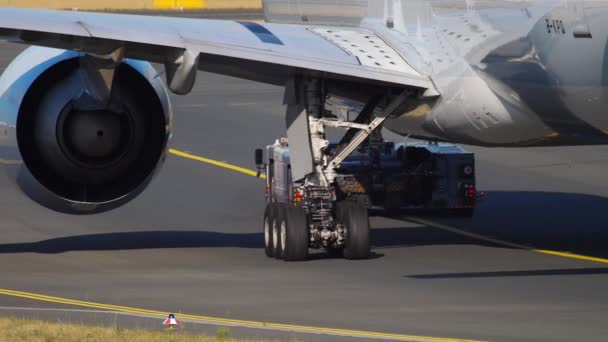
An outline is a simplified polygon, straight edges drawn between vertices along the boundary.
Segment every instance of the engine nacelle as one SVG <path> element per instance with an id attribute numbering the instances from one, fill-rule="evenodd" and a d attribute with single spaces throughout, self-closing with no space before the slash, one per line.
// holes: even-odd
<path id="1" fill-rule="evenodd" d="M 167 92 L 157 72 L 149 63 L 127 59 L 118 64 L 77 52 L 35 47 L 26 50 L 13 61 L 0 78 L 0 159 L 23 159 L 20 169 L 12 172 L 21 189 L 34 201 L 56 211 L 73 214 L 90 214 L 103 212 L 123 205 L 138 195 L 144 190 L 165 160 L 171 129 L 172 111 Z M 112 65 L 97 68 L 91 66 L 102 65 L 107 62 Z"/>

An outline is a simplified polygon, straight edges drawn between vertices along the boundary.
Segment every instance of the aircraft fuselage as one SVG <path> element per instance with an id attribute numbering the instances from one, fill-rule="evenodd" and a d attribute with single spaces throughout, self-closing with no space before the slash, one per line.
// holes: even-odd
<path id="1" fill-rule="evenodd" d="M 402 55 L 413 68 L 431 78 L 440 97 L 422 99 L 401 116 L 386 123 L 386 127 L 400 134 L 447 140 L 451 142 L 490 146 L 540 146 L 608 144 L 608 116 L 604 109 L 608 104 L 608 2 L 599 0 L 334 0 L 265 0 L 266 12 L 272 21 L 355 26 L 372 29 Z"/>
<path id="2" fill-rule="evenodd" d="M 450 10 L 443 7 L 433 7 L 433 16 L 424 29 L 417 28 L 416 39 L 427 39 L 426 53 L 427 68 L 441 96 L 422 120 L 417 119 L 418 124 L 414 134 L 425 135 L 430 132 L 439 137 L 455 142 L 494 146 L 523 145 L 579 145 L 608 143 L 608 116 L 605 110 L 608 100 L 606 89 L 608 82 L 608 3 L 601 1 L 555 1 L 511 2 L 497 1 L 491 6 L 476 5 L 471 2 L 468 8 Z M 389 124 L 392 129 L 404 134 L 416 115 L 405 115 Z"/>

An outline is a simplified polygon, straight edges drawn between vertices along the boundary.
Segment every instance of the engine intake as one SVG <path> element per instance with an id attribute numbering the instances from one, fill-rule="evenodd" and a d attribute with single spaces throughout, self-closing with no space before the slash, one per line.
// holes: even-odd
<path id="1" fill-rule="evenodd" d="M 93 82 L 94 77 L 84 61 L 88 56 L 66 52 L 46 61 L 50 65 L 33 79 L 21 98 L 16 115 L 16 140 L 24 165 L 18 177 L 18 183 L 28 196 L 43 205 L 57 211 L 76 214 L 86 214 L 103 212 L 125 204 L 143 191 L 164 160 L 171 124 L 171 111 L 167 93 L 152 66 L 143 62 L 127 60 L 116 66 L 112 73 L 111 89 L 106 93 Z M 8 68 L 23 68 L 23 62 L 36 58 L 35 52 L 28 50 Z M 20 85 L 12 84 L 18 90 Z"/>

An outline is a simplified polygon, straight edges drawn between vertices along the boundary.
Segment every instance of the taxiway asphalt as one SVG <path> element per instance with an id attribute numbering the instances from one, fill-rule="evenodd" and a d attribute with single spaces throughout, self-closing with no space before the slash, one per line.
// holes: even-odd
<path id="1" fill-rule="evenodd" d="M 171 154 L 161 173 L 138 199 L 115 211 L 91 217 L 77 217 L 54 213 L 31 203 L 10 180 L 6 173 L 0 171 L 0 315 L 161 329 L 161 319 L 66 302 L 11 295 L 3 289 L 111 305 L 216 318 L 396 334 L 400 336 L 423 336 L 500 341 L 601 341 L 608 336 L 608 254 L 608 180 L 608 147 L 508 149 L 468 148 L 477 153 L 478 189 L 488 192 L 474 219 L 431 218 L 394 220 L 373 218 L 373 259 L 362 261 L 333 260 L 321 253 L 308 262 L 287 263 L 264 257 L 261 221 L 264 206 L 263 181 L 247 175 Z M 283 133 L 282 89 L 201 72 L 195 90 L 186 97 L 174 97 L 175 125 L 172 149 L 252 169 L 254 148 L 266 146 Z M 237 336 L 284 338 L 295 336 L 304 341 L 352 340 L 333 332 L 243 328 L 238 325 L 232 328 Z M 6 66 L 22 47 L 0 44 L 0 69 Z M 188 329 L 212 334 L 218 326 L 193 319 Z M 550 254 L 546 252 L 571 252 L 597 260 Z M 0 169 L 20 167 L 6 162 Z"/>

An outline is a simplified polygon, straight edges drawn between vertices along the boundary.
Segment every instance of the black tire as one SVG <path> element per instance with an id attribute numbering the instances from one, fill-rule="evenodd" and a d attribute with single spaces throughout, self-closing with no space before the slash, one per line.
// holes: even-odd
<path id="1" fill-rule="evenodd" d="M 272 250 L 273 256 L 277 259 L 282 259 L 282 253 L 281 255 L 282 248 L 281 241 L 282 243 L 281 230 L 281 222 L 285 214 L 284 205 L 280 203 L 274 205 L 273 223 L 272 230 L 272 240 L 273 244 Z"/>
<path id="2" fill-rule="evenodd" d="M 326 248 L 326 252 L 329 258 L 343 258 L 343 248 L 336 248 L 328 247 L 330 248 Z"/>
<path id="3" fill-rule="evenodd" d="M 263 225 L 263 230 L 265 246 L 265 252 L 267 256 L 272 258 L 274 256 L 273 243 L 273 238 L 272 229 L 274 214 L 274 204 L 268 203 L 266 207 L 264 212 Z"/>
<path id="4" fill-rule="evenodd" d="M 452 211 L 450 211 L 450 215 L 458 217 L 466 218 L 470 218 L 474 217 L 475 209 L 473 208 L 461 208 L 459 209 L 452 209 Z"/>
<path id="5" fill-rule="evenodd" d="M 352 260 L 363 259 L 368 259 L 371 253 L 370 230 L 368 211 L 366 207 L 352 202 L 345 201 L 337 203 L 336 214 L 339 222 L 343 223 L 346 227 L 345 243 L 343 253 L 344 258 Z"/>
<path id="6" fill-rule="evenodd" d="M 309 235 L 308 218 L 304 209 L 300 207 L 295 207 L 287 204 L 284 208 L 281 227 L 281 252 L 282 256 L 285 261 L 301 261 L 306 260 L 308 256 L 309 240 Z"/>

